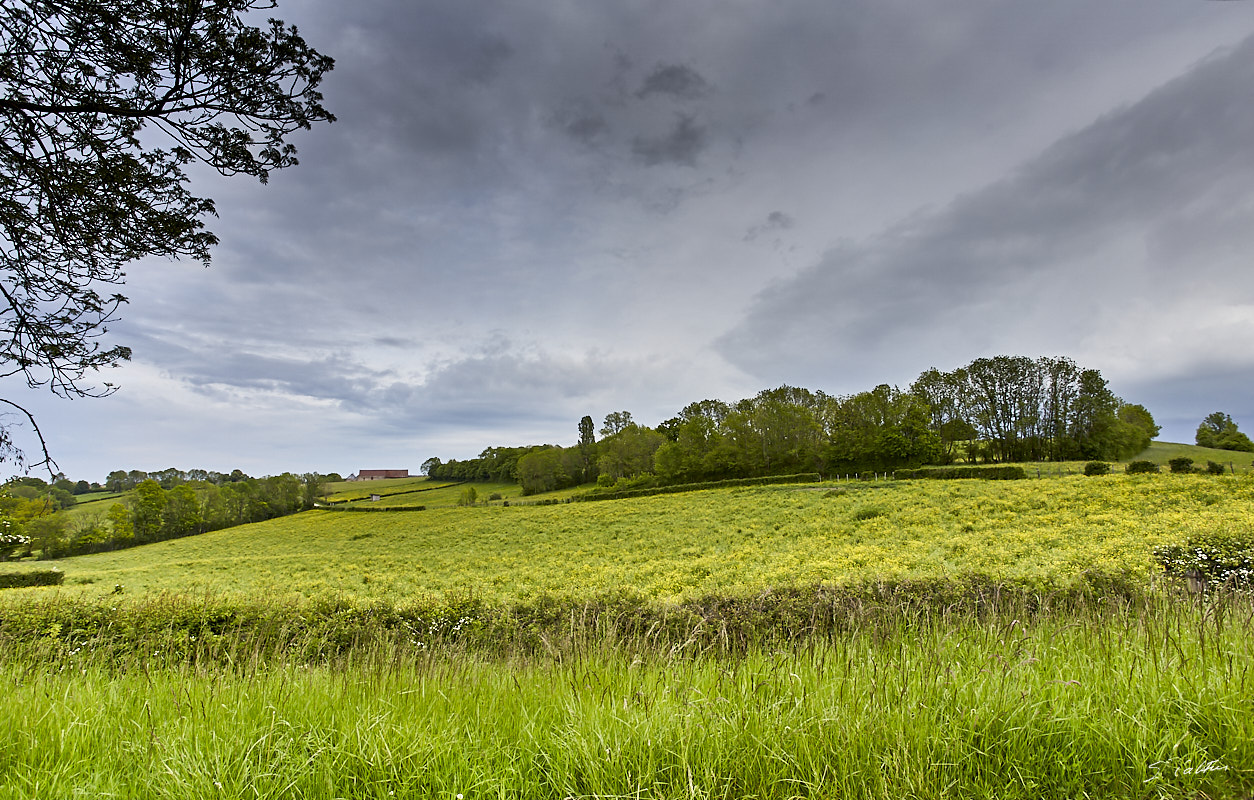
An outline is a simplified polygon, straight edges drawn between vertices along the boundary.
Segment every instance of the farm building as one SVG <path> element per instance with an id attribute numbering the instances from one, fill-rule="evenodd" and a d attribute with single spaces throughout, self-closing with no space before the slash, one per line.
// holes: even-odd
<path id="1" fill-rule="evenodd" d="M 391 478 L 410 478 L 408 469 L 393 469 L 371 470 L 364 469 L 359 471 L 356 475 L 349 476 L 348 480 L 353 481 L 386 479 Z"/>

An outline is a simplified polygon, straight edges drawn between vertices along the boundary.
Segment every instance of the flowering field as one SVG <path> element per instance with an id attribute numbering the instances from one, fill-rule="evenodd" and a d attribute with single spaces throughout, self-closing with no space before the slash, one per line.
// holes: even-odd
<path id="1" fill-rule="evenodd" d="M 780 486 L 707 491 L 610 502 L 533 506 L 440 508 L 408 513 L 351 513 L 318 511 L 123 551 L 64 559 L 65 583 L 61 588 L 11 590 L 9 597 L 51 592 L 100 596 L 120 585 L 127 594 L 162 592 L 275 597 L 337 597 L 347 600 L 403 602 L 408 598 L 470 593 L 492 604 L 547 594 L 577 596 L 629 588 L 659 599 L 750 593 L 777 586 L 985 574 L 1046 587 L 1067 585 L 1086 570 L 1131 571 L 1149 578 L 1154 572 L 1151 549 L 1201 532 L 1247 530 L 1254 515 L 1254 478 L 1163 474 L 1001 482 L 965 481 L 914 481 L 842 484 L 819 487 Z"/>
<path id="2" fill-rule="evenodd" d="M 1010 481 L 914 481 L 726 489 L 599 503 L 455 507 L 396 513 L 318 511 L 112 553 L 66 559 L 64 586 L 5 590 L 0 596 L 0 678 L 10 690 L 0 734 L 0 797 L 121 796 L 216 797 L 562 797 L 1157 798 L 1249 798 L 1254 787 L 1254 708 L 1247 683 L 1254 663 L 1254 607 L 1246 593 L 1182 600 L 1175 587 L 1103 594 L 1013 590 L 980 607 L 813 586 L 968 575 L 1064 589 L 1088 570 L 1154 576 L 1153 547 L 1206 532 L 1247 532 L 1254 517 L 1254 476 L 1157 475 Z"/>

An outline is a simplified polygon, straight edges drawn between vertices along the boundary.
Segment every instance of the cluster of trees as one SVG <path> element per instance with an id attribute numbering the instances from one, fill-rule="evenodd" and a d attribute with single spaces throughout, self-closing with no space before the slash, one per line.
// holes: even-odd
<path id="1" fill-rule="evenodd" d="M 4 486 L 4 493 L 0 500 L 0 509 L 6 508 L 19 500 L 26 500 L 52 511 L 69 508 L 76 504 L 78 496 L 94 490 L 92 485 L 85 481 L 71 481 L 59 473 L 51 484 L 35 476 L 20 476 L 10 479 Z"/>
<path id="2" fill-rule="evenodd" d="M 220 487 L 229 484 L 256 480 L 239 469 L 226 473 L 196 469 L 184 471 L 176 468 L 167 469 L 150 472 L 138 470 L 116 470 L 109 473 L 103 487 L 109 491 L 120 492 L 134 489 L 147 480 L 156 481 L 162 488 L 167 490 L 186 483 L 211 484 Z M 343 480 L 338 473 L 319 476 L 323 482 L 337 482 Z"/>
<path id="3" fill-rule="evenodd" d="M 1126 458 L 1143 450 L 1159 430 L 1150 413 L 1142 406 L 1126 403 L 1115 396 L 1097 370 L 1083 369 L 1067 358 L 996 357 L 977 360 L 955 371 L 926 370 L 906 392 L 887 385 L 853 395 L 835 396 L 786 385 L 731 404 L 716 400 L 694 402 L 654 428 L 638 425 L 626 410 L 607 415 L 597 441 L 590 416 L 579 421 L 579 442 L 571 448 L 552 445 L 486 449 L 477 459 L 444 462 L 432 457 L 422 467 L 430 477 L 452 480 L 517 480 L 526 493 L 540 493 L 596 480 L 601 485 L 643 480 L 666 484 L 811 472 L 830 473 L 877 471 L 965 460 L 991 462 Z"/>
<path id="4" fill-rule="evenodd" d="M 124 500 L 114 503 L 104 514 L 80 514 L 71 518 L 61 515 L 41 517 L 25 524 L 29 551 L 39 551 L 42 558 L 55 558 L 83 553 L 114 549 L 186 536 L 291 514 L 310 508 L 325 494 L 325 477 L 316 474 L 296 475 L 285 473 L 258 479 L 247 477 L 218 485 L 208 481 L 188 480 L 166 488 L 151 477 L 138 483 Z"/>
<path id="5" fill-rule="evenodd" d="M 937 432 L 947 453 L 951 455 L 961 443 L 969 459 L 1006 462 L 1079 460 L 1121 460 L 1143 451 L 1160 430 L 1144 406 L 1126 403 L 1113 394 L 1098 370 L 1081 368 L 1065 357 L 1000 357 L 978 359 L 948 374 L 932 368 L 921 375 L 910 390 L 930 408 L 932 429 Z"/>
<path id="6" fill-rule="evenodd" d="M 1208 415 L 1199 426 L 1196 432 L 1196 444 L 1204 447 L 1247 452 L 1254 452 L 1254 444 L 1246 434 L 1239 431 L 1236 424 L 1229 415 L 1222 412 L 1215 412 Z"/>

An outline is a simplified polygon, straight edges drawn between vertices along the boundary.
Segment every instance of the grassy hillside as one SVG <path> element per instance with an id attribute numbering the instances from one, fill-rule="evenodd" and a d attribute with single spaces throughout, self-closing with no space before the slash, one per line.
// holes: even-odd
<path id="1" fill-rule="evenodd" d="M 529 506 L 450 507 L 406 514 L 318 511 L 122 551 L 63 559 L 66 582 L 59 590 L 17 589 L 5 594 L 51 592 L 98 595 L 121 583 L 127 593 L 184 592 L 246 596 L 340 597 L 351 600 L 400 602 L 425 595 L 471 593 L 492 603 L 542 594 L 577 595 L 630 587 L 656 598 L 682 598 L 714 593 L 750 593 L 769 587 L 816 582 L 840 583 L 981 573 L 1048 586 L 1068 583 L 1085 570 L 1152 572 L 1151 548 L 1196 532 L 1247 529 L 1254 516 L 1254 482 L 1244 477 L 1163 476 L 1065 477 L 1044 482 L 912 481 L 849 484 L 828 490 L 788 486 L 709 491 L 600 503 Z"/>
<path id="2" fill-rule="evenodd" d="M 1133 460 L 1149 460 L 1159 464 L 1166 468 L 1167 463 L 1174 458 L 1185 457 L 1193 459 L 1195 467 L 1205 467 L 1209 460 L 1231 467 L 1238 473 L 1254 471 L 1254 453 L 1208 448 L 1188 444 L 1161 442 L 1152 442 L 1149 448 Z"/>

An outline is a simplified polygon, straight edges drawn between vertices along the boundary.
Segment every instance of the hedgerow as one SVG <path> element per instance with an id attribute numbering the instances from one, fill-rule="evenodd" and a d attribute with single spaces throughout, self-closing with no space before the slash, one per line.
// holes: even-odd
<path id="1" fill-rule="evenodd" d="M 965 467 L 934 467 L 897 470 L 894 474 L 897 479 L 972 479 L 995 480 L 1012 480 L 1027 479 L 1027 474 L 1021 466 L 1004 466 L 982 467 L 967 466 Z"/>
<path id="2" fill-rule="evenodd" d="M 611 500 L 724 488 L 819 482 L 822 477 L 817 473 L 801 473 L 803 474 L 785 475 L 680 484 L 667 486 L 613 491 L 603 491 L 593 490 L 581 495 L 576 495 L 572 499 L 580 501 Z"/>

